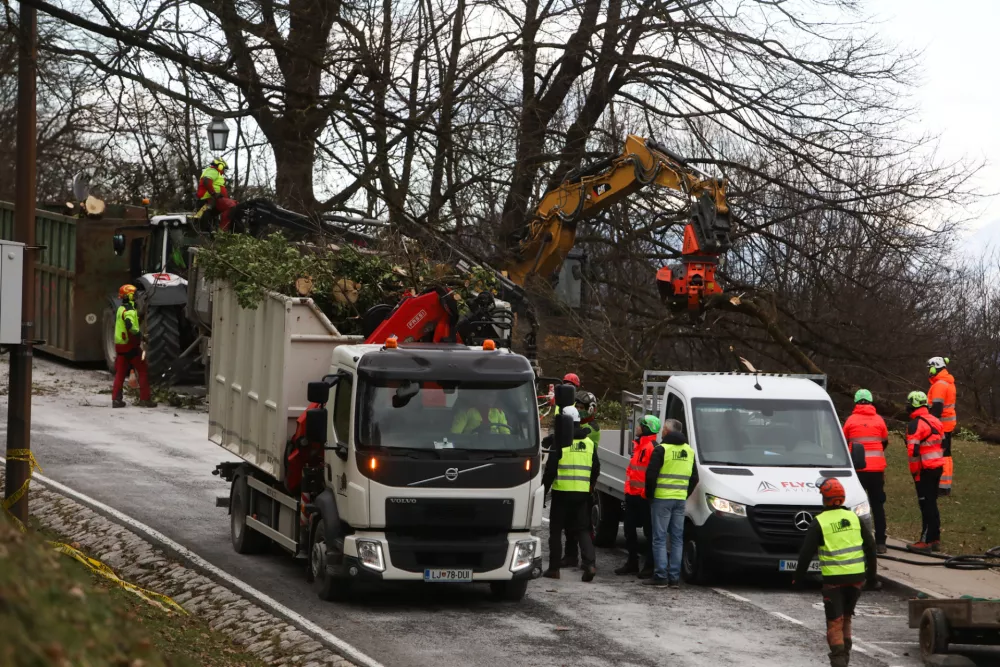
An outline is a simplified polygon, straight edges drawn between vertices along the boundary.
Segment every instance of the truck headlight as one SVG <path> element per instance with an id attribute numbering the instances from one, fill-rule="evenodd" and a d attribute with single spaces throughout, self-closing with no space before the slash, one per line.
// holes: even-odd
<path id="1" fill-rule="evenodd" d="M 711 495 L 706 494 L 706 499 L 709 506 L 712 510 L 720 513 L 733 515 L 743 517 L 747 517 L 746 505 L 724 499 Z"/>
<path id="2" fill-rule="evenodd" d="M 356 541 L 359 562 L 364 566 L 369 568 L 378 572 L 383 572 L 385 568 L 382 547 L 380 542 L 376 540 L 365 540 L 361 539 Z"/>
<path id="3" fill-rule="evenodd" d="M 866 501 L 859 504 L 853 508 L 853 510 L 857 516 L 862 518 L 869 515 L 871 512 L 870 503 Z"/>
<path id="4" fill-rule="evenodd" d="M 534 560 L 536 544 L 534 540 L 525 540 L 516 542 L 510 571 L 516 572 L 531 566 Z"/>

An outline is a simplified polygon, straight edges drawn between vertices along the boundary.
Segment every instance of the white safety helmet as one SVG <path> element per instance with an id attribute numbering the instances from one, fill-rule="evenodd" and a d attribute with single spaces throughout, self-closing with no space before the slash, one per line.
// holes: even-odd
<path id="1" fill-rule="evenodd" d="M 934 375 L 946 367 L 950 359 L 943 357 L 933 357 L 928 359 L 926 363 L 929 369 L 929 374 Z"/>
<path id="2" fill-rule="evenodd" d="M 561 409 L 561 414 L 569 416 L 573 419 L 574 423 L 578 423 L 582 420 L 578 409 L 574 406 L 569 406 Z"/>

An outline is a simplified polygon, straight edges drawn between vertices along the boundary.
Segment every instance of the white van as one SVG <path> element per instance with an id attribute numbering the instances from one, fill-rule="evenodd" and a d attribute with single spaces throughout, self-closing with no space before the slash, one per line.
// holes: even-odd
<path id="1" fill-rule="evenodd" d="M 823 505 L 816 483 L 826 477 L 838 477 L 846 490 L 846 507 L 854 510 L 871 531 L 870 506 L 854 469 L 864 458 L 863 448 L 850 453 L 830 397 L 825 390 L 826 376 L 646 371 L 642 396 L 624 392 L 622 428 L 618 442 L 605 437 L 600 446 L 601 474 L 597 485 L 594 512 L 597 544 L 607 547 L 615 542 L 622 513 L 625 472 L 630 456 L 634 426 L 644 414 L 657 414 L 661 420 L 676 419 L 682 423 L 689 443 L 695 452 L 698 483 L 687 502 L 683 571 L 686 581 L 707 584 L 717 571 L 749 568 L 794 572 L 806 530 Z M 819 572 L 818 561 L 813 561 L 809 570 Z"/>

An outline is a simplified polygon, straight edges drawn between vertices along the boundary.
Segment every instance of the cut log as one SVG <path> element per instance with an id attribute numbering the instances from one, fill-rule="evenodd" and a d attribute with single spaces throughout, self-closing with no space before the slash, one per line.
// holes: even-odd
<path id="1" fill-rule="evenodd" d="M 105 205 L 103 201 L 91 195 L 87 197 L 87 198 L 84 204 L 87 216 L 94 218 L 100 218 L 103 214 L 105 210 Z"/>

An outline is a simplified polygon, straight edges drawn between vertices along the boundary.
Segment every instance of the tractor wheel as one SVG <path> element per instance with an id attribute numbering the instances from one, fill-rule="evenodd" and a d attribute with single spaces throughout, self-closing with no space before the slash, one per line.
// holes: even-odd
<path id="1" fill-rule="evenodd" d="M 150 385 L 158 385 L 171 378 L 163 377 L 171 371 L 181 352 L 180 309 L 174 305 L 170 307 L 149 307 L 143 327 L 147 338 L 147 360 Z"/>
<path id="2" fill-rule="evenodd" d="M 116 310 L 110 304 L 105 307 L 102 316 L 102 346 L 108 371 L 115 374 L 115 363 L 117 355 L 115 345 L 115 338 Z"/>

